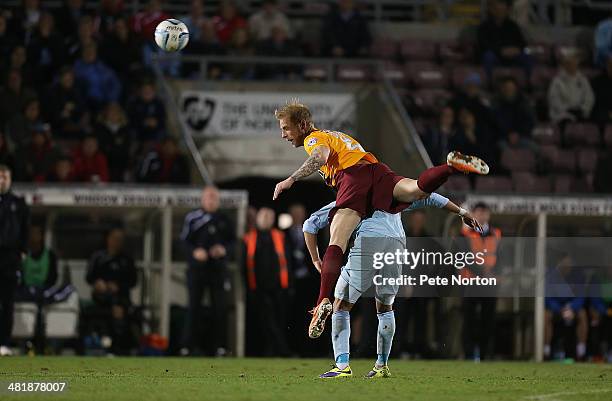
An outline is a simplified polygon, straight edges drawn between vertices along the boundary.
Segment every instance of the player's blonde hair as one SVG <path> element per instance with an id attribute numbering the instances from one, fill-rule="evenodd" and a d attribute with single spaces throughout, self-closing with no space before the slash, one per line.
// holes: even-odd
<path id="1" fill-rule="evenodd" d="M 292 99 L 283 106 L 274 111 L 275 116 L 277 120 L 284 119 L 289 119 L 290 122 L 294 124 L 306 123 L 309 126 L 313 126 L 312 115 L 308 107 L 304 104 L 300 103 L 298 99 Z"/>

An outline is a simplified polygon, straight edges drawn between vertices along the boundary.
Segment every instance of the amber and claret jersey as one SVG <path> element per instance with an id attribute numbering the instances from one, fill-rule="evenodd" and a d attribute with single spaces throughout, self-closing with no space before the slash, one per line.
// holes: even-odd
<path id="1" fill-rule="evenodd" d="M 327 185 L 334 187 L 336 183 L 335 176 L 337 172 L 357 164 L 361 159 L 371 163 L 378 163 L 377 159 L 372 153 L 365 151 L 361 145 L 356 140 L 350 136 L 341 132 L 315 129 L 304 140 L 304 147 L 309 156 L 316 147 L 323 145 L 330 149 L 330 153 L 328 158 L 326 164 L 321 167 L 320 171 Z"/>

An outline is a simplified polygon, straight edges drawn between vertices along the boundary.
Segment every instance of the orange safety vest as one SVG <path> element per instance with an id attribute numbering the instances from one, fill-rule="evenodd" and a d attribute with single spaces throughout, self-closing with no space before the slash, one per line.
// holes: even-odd
<path id="1" fill-rule="evenodd" d="M 484 253 L 484 263 L 478 267 L 483 267 L 485 272 L 489 273 L 495 267 L 497 260 L 497 248 L 502 236 L 500 229 L 493 227 L 490 228 L 490 234 L 484 237 L 482 237 L 478 232 L 466 227 L 462 227 L 462 234 L 470 241 L 470 250 L 475 254 L 479 252 Z M 472 277 L 473 273 L 468 269 L 462 269 L 461 272 L 462 276 L 467 277 Z"/>
<path id="2" fill-rule="evenodd" d="M 289 281 L 287 263 L 285 252 L 284 239 L 284 233 L 277 229 L 272 228 L 271 231 L 271 235 L 276 253 L 279 260 L 279 276 L 281 288 L 287 289 L 289 285 Z M 253 229 L 244 235 L 244 241 L 246 245 L 246 261 L 248 285 L 250 290 L 255 290 L 257 286 L 256 284 L 255 265 L 255 259 L 257 236 L 257 231 Z"/>

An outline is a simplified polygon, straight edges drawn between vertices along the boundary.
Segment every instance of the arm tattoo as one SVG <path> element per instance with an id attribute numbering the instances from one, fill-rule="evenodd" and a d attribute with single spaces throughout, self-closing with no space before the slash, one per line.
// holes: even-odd
<path id="1" fill-rule="evenodd" d="M 314 149 L 312 153 L 299 169 L 294 172 L 291 176 L 295 181 L 309 176 L 316 171 L 325 164 L 325 160 L 322 154 L 320 149 Z"/>

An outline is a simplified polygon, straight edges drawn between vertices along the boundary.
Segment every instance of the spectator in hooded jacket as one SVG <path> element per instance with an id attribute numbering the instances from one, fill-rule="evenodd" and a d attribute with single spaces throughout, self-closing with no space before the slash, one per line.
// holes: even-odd
<path id="1" fill-rule="evenodd" d="M 98 59 L 97 49 L 97 45 L 93 44 L 84 46 L 81 59 L 77 60 L 74 66 L 74 71 L 77 82 L 81 83 L 83 87 L 86 100 L 94 110 L 99 110 L 105 103 L 118 101 L 121 94 L 121 84 L 115 72 L 104 63 Z"/>
<path id="2" fill-rule="evenodd" d="M 493 105 L 493 114 L 500 132 L 502 146 L 535 148 L 535 145 L 532 140 L 532 130 L 535 125 L 535 113 L 526 97 L 522 94 L 515 79 L 511 77 L 507 77 L 502 80 L 499 87 L 499 93 Z"/>
<path id="3" fill-rule="evenodd" d="M 49 13 L 43 13 L 40 19 L 37 29 L 33 34 L 27 45 L 27 59 L 29 64 L 35 66 L 35 81 L 37 87 L 45 85 L 52 80 L 55 74 L 66 58 L 63 39 L 56 31 L 53 16 Z"/>
<path id="4" fill-rule="evenodd" d="M 595 101 L 593 91 L 587 78 L 579 70 L 579 59 L 577 55 L 573 54 L 569 54 L 564 57 L 561 64 L 561 68 L 551 83 L 548 92 L 549 114 L 551 120 L 557 123 L 568 121 L 574 121 L 583 120 L 589 117 Z"/>
<path id="5" fill-rule="evenodd" d="M 21 150 L 18 154 L 18 163 L 20 167 L 16 172 L 16 176 L 21 180 L 39 182 L 44 182 L 48 173 L 59 156 L 59 150 L 51 143 L 51 135 L 50 128 L 46 123 L 34 129 L 30 134 L 30 139 L 25 147 L 21 148 Z"/>
<path id="6" fill-rule="evenodd" d="M 186 156 L 181 153 L 174 138 L 169 137 L 164 139 L 157 150 L 153 150 L 146 154 L 138 170 L 137 175 L 139 181 L 150 183 L 159 183 L 186 184 L 190 182 L 190 177 L 189 164 Z"/>
<path id="7" fill-rule="evenodd" d="M 141 85 L 139 95 L 128 104 L 127 113 L 137 138 L 142 141 L 156 141 L 161 139 L 166 134 L 166 114 L 165 107 L 162 101 L 157 97 L 154 84 L 151 82 L 145 82 Z"/>
<path id="8" fill-rule="evenodd" d="M 339 57 L 350 57 L 367 56 L 371 40 L 370 32 L 366 20 L 355 7 L 353 0 L 340 0 L 337 7 L 333 9 L 327 17 L 324 23 L 322 36 L 323 40 L 323 53 L 328 56 Z"/>
<path id="9" fill-rule="evenodd" d="M 60 70 L 57 81 L 49 87 L 42 103 L 46 109 L 45 113 L 49 118 L 53 128 L 54 134 L 57 138 L 68 139 L 81 139 L 83 131 L 89 116 L 89 112 L 84 98 L 75 83 L 75 76 L 72 66 L 65 66 Z"/>
<path id="10" fill-rule="evenodd" d="M 133 138 L 125 113 L 118 103 L 109 103 L 103 111 L 100 116 L 98 124 L 94 127 L 94 131 L 100 145 L 101 150 L 107 157 L 110 176 L 110 181 L 115 182 L 121 182 L 125 181 L 127 171 L 131 161 Z"/>

